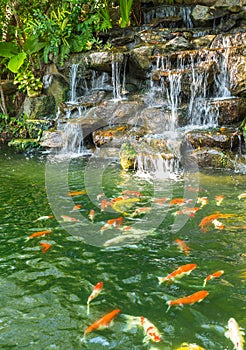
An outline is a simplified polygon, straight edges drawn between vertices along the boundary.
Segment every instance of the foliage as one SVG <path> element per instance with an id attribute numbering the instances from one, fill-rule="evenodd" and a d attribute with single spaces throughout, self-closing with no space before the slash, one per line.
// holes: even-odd
<path id="1" fill-rule="evenodd" d="M 121 15 L 119 23 L 120 23 L 121 28 L 124 28 L 130 25 L 130 15 L 133 2 L 133 0 L 120 0 L 120 15 Z"/>
<path id="2" fill-rule="evenodd" d="M 0 133 L 5 134 L 12 138 L 13 137 L 20 137 L 24 138 L 28 137 L 28 135 L 27 126 L 25 121 L 24 116 L 18 117 L 10 117 L 7 115 L 0 113 Z"/>

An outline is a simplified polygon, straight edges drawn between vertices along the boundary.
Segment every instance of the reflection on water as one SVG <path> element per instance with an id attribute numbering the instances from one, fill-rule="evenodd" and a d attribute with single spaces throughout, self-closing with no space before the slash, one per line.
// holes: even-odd
<path id="1" fill-rule="evenodd" d="M 87 190 L 86 194 L 69 197 L 66 188 L 60 190 L 62 195 L 57 204 L 64 215 L 79 218 L 79 222 L 64 221 L 59 217 L 37 220 L 43 216 L 54 215 L 48 201 L 45 186 L 45 160 L 10 154 L 8 150 L 1 148 L 0 189 L 1 203 L 0 210 L 1 268 L 0 287 L 1 302 L 0 315 L 0 347 L 4 349 L 12 348 L 21 349 L 120 349 L 176 349 L 184 342 L 197 344 L 208 350 L 233 349 L 233 343 L 224 335 L 229 318 L 234 317 L 242 328 L 246 328 L 245 309 L 245 256 L 245 211 L 246 199 L 237 197 L 245 191 L 245 176 L 231 173 L 200 173 L 199 193 L 192 186 L 192 179 L 184 185 L 183 181 L 165 180 L 164 184 L 136 178 L 131 172 L 124 173 L 116 163 L 109 164 L 100 175 L 97 169 L 90 172 L 90 179 L 85 179 L 85 171 L 88 160 L 75 159 L 71 161 L 68 177 L 68 191 Z M 97 247 L 82 241 L 89 222 L 95 229 L 94 233 L 103 236 L 106 232 L 110 238 L 132 234 L 131 230 L 125 232 L 114 227 L 101 234 L 100 229 L 109 220 L 121 216 L 125 219 L 122 226 L 130 226 L 143 231 L 143 239 L 138 239 L 125 246 Z M 101 199 L 96 197 L 103 193 L 108 201 L 118 197 L 126 190 L 134 190 L 141 193 L 140 202 L 121 213 L 113 210 L 110 206 L 101 212 Z M 150 341 L 143 345 L 144 333 L 141 327 L 127 327 L 125 315 L 144 316 L 153 323 L 162 334 L 162 341 L 155 344 Z M 207 282 L 205 289 L 210 293 L 202 302 L 181 307 L 173 306 L 168 313 L 166 301 L 183 297 L 204 289 L 203 282 L 208 275 L 219 270 L 224 270 L 223 276 Z M 99 318 L 116 308 L 122 309 L 109 329 L 91 332 L 83 339 L 84 329 Z M 167 275 L 182 265 L 197 263 L 197 268 L 177 283 L 159 285 L 158 277 Z M 198 226 L 203 218 L 217 212 L 238 215 L 227 219 L 217 219 L 223 223 L 223 229 L 218 229 L 212 222 L 205 233 Z M 200 207 L 194 215 L 178 214 L 184 205 L 170 205 L 171 199 L 183 198 L 188 201 L 184 207 Z M 88 316 L 86 303 L 94 285 L 101 280 L 104 284 L 102 292 L 92 301 Z M 52 230 L 50 235 L 28 239 L 29 235 L 44 230 Z M 186 243 L 190 250 L 187 255 L 177 243 L 177 238 Z M 150 207 L 152 211 L 133 216 L 136 209 Z M 42 253 L 40 242 L 50 243 L 51 247 L 46 253 Z M 94 227 L 87 217 L 91 208 L 95 210 Z M 201 203 L 197 204 L 197 197 L 207 197 L 208 203 L 201 207 Z M 68 196 L 74 205 L 82 205 L 78 210 L 72 211 Z M 225 196 L 219 206 L 214 198 L 219 195 Z M 76 227 L 70 235 L 70 226 Z"/>

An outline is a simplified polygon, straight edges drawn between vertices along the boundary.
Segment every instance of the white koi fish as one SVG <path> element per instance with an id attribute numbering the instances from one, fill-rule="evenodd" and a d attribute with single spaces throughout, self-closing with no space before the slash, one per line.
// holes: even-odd
<path id="1" fill-rule="evenodd" d="M 239 350 L 243 350 L 244 344 L 245 341 L 243 336 L 244 334 L 244 333 L 240 328 L 238 324 L 234 318 L 230 318 L 228 322 L 228 331 L 225 332 L 225 336 L 231 340 L 234 345 L 234 349 Z"/>

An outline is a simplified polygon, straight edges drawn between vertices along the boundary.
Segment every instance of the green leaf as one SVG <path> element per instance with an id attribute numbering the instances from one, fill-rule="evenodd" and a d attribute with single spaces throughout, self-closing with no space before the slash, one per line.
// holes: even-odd
<path id="1" fill-rule="evenodd" d="M 11 58 L 12 57 L 18 53 L 18 48 L 15 43 L 11 42 L 0 42 L 0 56 L 3 57 Z"/>
<path id="2" fill-rule="evenodd" d="M 8 64 L 8 69 L 14 73 L 17 73 L 20 67 L 21 67 L 25 60 L 26 56 L 27 56 L 25 52 L 22 52 L 16 55 L 11 58 Z"/>
<path id="3" fill-rule="evenodd" d="M 40 39 L 37 36 L 33 35 L 26 40 L 24 44 L 24 50 L 27 54 L 31 54 L 35 53 L 39 51 L 45 47 L 45 43 L 38 40 Z"/>

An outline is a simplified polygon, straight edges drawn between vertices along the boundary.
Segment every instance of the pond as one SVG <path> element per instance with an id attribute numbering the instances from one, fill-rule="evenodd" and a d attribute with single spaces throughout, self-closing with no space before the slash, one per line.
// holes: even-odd
<path id="1" fill-rule="evenodd" d="M 0 349 L 65 349 L 114 349 L 121 350 L 160 349 L 171 350 L 179 348 L 185 342 L 198 345 L 207 350 L 233 349 L 234 345 L 225 335 L 229 318 L 233 317 L 242 328 L 246 329 L 246 296 L 245 292 L 246 274 L 245 214 L 246 200 L 244 196 L 246 185 L 245 175 L 228 172 L 201 172 L 154 180 L 148 177 L 136 176 L 136 172 L 124 172 L 116 161 L 95 163 L 89 157 L 72 159 L 68 162 L 59 160 L 48 161 L 45 155 L 36 156 L 15 154 L 1 145 L 0 192 L 1 270 Z M 85 329 L 100 318 L 115 309 L 121 309 L 108 328 L 93 330 L 84 336 Z M 168 310 L 168 301 L 184 297 L 205 290 L 209 293 L 202 301 L 182 306 L 174 305 Z M 145 338 L 144 327 L 139 324 L 139 316 L 146 317 L 161 333 L 161 342 L 156 342 Z M 165 277 L 179 267 L 188 264 L 195 264 L 192 271 L 179 280 L 167 280 L 160 284 L 157 277 Z M 89 315 L 87 311 L 87 300 L 97 282 L 103 282 L 102 292 L 90 303 Z M 208 275 L 222 270 L 221 276 L 208 280 L 204 287 L 204 280 Z M 212 220 L 202 221 L 204 217 L 220 213 Z M 43 235 L 33 235 L 44 230 Z"/>

